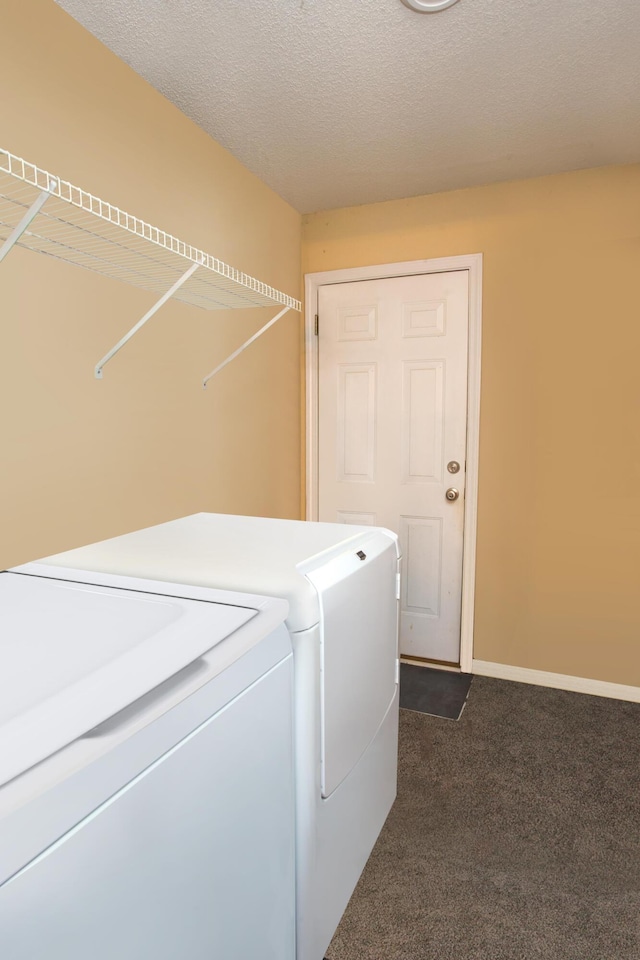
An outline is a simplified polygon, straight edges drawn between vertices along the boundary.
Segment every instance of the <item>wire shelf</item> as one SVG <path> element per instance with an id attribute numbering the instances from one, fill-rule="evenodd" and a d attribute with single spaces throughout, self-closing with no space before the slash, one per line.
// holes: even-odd
<path id="1" fill-rule="evenodd" d="M 122 210 L 0 148 L 0 246 L 10 236 L 43 191 L 51 194 L 17 242 L 21 246 L 162 295 L 181 278 L 190 263 L 200 265 L 173 295 L 176 299 L 207 310 L 265 306 L 276 304 L 300 311 L 300 302 Z"/>

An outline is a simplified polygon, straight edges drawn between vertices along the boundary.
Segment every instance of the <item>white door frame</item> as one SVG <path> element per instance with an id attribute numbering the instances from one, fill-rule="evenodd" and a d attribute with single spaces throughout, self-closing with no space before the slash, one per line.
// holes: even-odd
<path id="1" fill-rule="evenodd" d="M 460 666 L 463 672 L 472 672 L 477 522 L 481 350 L 482 298 L 482 254 L 467 255 L 343 269 L 309 274 L 305 275 L 305 358 L 306 380 L 306 516 L 309 521 L 318 519 L 318 344 L 315 329 L 319 287 L 328 284 L 465 270 L 469 272 L 468 402 L 467 409 L 466 487 L 464 515 L 461 626 Z"/>

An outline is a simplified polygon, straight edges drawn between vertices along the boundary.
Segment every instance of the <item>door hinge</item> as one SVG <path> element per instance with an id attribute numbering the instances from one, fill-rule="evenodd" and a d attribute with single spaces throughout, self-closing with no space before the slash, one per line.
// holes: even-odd
<path id="1" fill-rule="evenodd" d="M 319 336 L 319 317 L 317 313 L 315 316 L 314 332 L 315 336 Z"/>

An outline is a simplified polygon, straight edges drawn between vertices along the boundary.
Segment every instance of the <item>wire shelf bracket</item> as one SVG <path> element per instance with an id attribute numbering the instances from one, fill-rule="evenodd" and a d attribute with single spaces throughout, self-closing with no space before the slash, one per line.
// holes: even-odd
<path id="1" fill-rule="evenodd" d="M 261 336 L 283 316 L 289 311 L 290 307 L 286 307 L 261 328 L 208 374 L 203 380 L 203 389 L 206 389 L 208 382 L 219 372 L 232 361 Z"/>
<path id="2" fill-rule="evenodd" d="M 142 327 L 173 295 L 194 273 L 201 264 L 194 263 L 164 295 L 163 295 L 125 336 L 121 338 L 118 342 L 98 363 L 95 367 L 94 373 L 96 379 L 103 379 L 103 368 L 120 350 Z"/>
<path id="3" fill-rule="evenodd" d="M 104 367 L 169 298 L 207 310 L 278 306 L 282 312 L 206 378 L 210 378 L 242 351 L 288 310 L 302 310 L 300 302 L 132 215 L 0 148 L 0 262 L 17 245 L 155 293 L 160 299 L 114 348 L 99 361 L 94 370 L 96 379 L 101 379 Z"/>
<path id="4" fill-rule="evenodd" d="M 16 226 L 0 248 L 0 263 L 3 260 L 25 232 L 29 226 L 36 217 L 46 202 L 51 196 L 57 185 L 57 181 L 52 178 L 49 182 L 49 188 L 44 190 L 38 195 L 21 220 Z"/>

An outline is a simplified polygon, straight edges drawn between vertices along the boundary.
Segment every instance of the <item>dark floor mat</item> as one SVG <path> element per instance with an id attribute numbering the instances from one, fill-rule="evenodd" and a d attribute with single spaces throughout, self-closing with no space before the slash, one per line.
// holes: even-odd
<path id="1" fill-rule="evenodd" d="M 400 708 L 406 709 L 448 719 L 458 720 L 461 714 L 468 695 L 473 675 L 447 671 L 405 663 L 401 663 L 400 682 Z"/>

